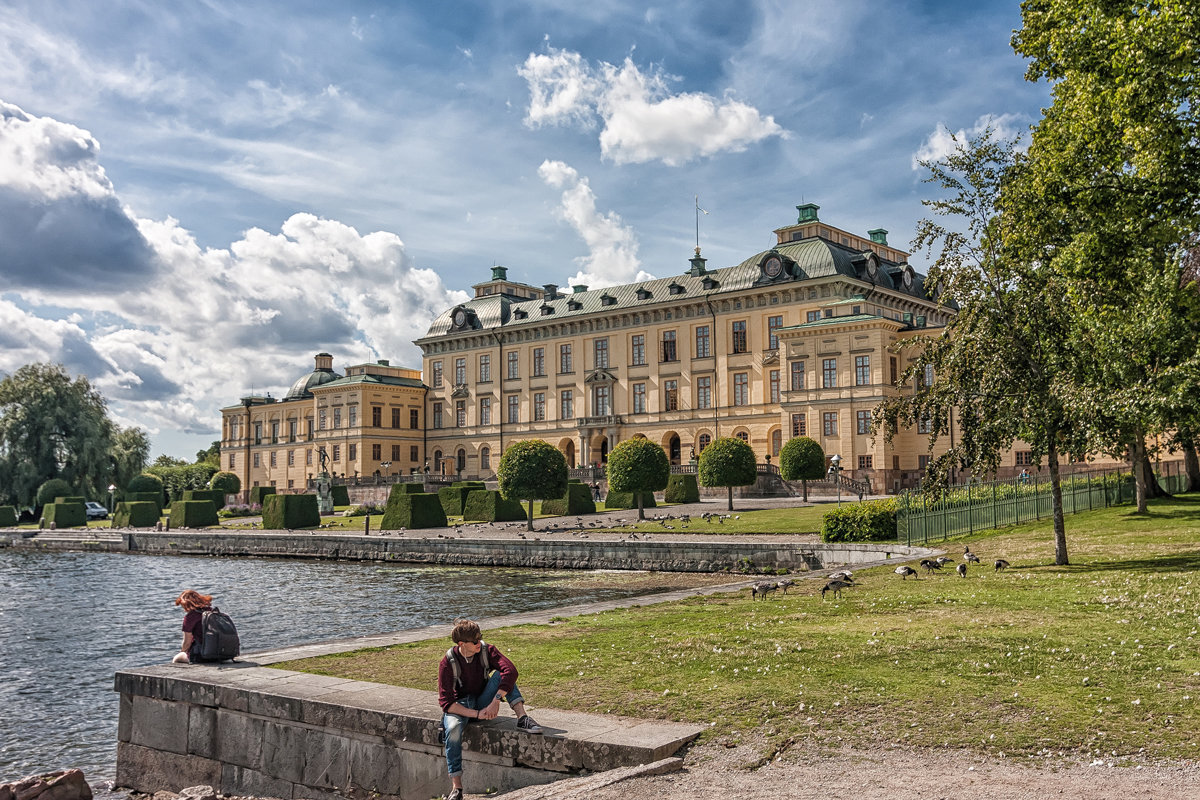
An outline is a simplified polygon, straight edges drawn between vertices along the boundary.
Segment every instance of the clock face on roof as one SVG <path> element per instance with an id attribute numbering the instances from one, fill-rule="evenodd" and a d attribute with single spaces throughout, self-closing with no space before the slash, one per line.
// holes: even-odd
<path id="1" fill-rule="evenodd" d="M 766 276 L 773 278 L 779 277 L 783 270 L 783 263 L 781 258 L 777 255 L 772 255 L 767 258 L 763 264 L 763 270 Z"/>
<path id="2" fill-rule="evenodd" d="M 465 327 L 467 320 L 467 312 L 463 309 L 460 308 L 455 310 L 453 317 L 453 322 L 456 327 L 460 328 Z"/>
<path id="3" fill-rule="evenodd" d="M 906 270 L 903 277 L 903 283 L 906 288 L 911 288 L 913 281 L 913 276 L 912 272 Z"/>

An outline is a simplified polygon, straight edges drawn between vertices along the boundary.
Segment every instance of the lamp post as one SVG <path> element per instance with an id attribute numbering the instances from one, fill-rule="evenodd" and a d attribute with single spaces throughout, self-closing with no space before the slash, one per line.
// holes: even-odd
<path id="1" fill-rule="evenodd" d="M 828 470 L 828 474 L 837 486 L 838 494 L 838 505 L 840 508 L 841 500 L 841 488 L 840 481 L 841 463 L 842 459 L 840 455 L 835 454 L 830 458 L 831 464 Z"/>
<path id="2" fill-rule="evenodd" d="M 112 513 L 113 511 L 113 507 L 114 493 L 116 488 L 115 484 L 110 484 L 108 488 L 109 496 L 109 512 Z"/>
<path id="3" fill-rule="evenodd" d="M 385 481 L 389 476 L 389 472 L 392 465 L 392 461 L 383 461 L 379 463 L 383 470 Z"/>

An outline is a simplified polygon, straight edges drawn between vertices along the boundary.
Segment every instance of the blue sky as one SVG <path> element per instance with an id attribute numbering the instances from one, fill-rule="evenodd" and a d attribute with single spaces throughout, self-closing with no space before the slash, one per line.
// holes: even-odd
<path id="1" fill-rule="evenodd" d="M 218 436 L 219 409 L 250 391 L 280 393 L 326 349 L 339 367 L 379 356 L 419 368 L 418 338 L 430 319 L 503 264 L 518 281 L 597 286 L 683 272 L 695 241 L 694 196 L 702 198 L 701 246 L 712 267 L 732 265 L 773 244 L 772 229 L 794 222 L 797 203 L 817 202 L 824 220 L 855 231 L 886 227 L 891 244 L 907 246 L 931 190 L 913 159 L 946 152 L 949 131 L 970 132 L 989 122 L 1012 134 L 1029 127 L 1049 101 L 1047 85 L 1028 83 L 1008 40 L 1020 22 L 1018 2 L 566 2 L 256 2 L 197 2 L 9 0 L 0 11 L 0 372 L 34 361 L 58 361 L 94 380 L 119 422 L 151 431 L 155 452 L 189 456 Z"/>

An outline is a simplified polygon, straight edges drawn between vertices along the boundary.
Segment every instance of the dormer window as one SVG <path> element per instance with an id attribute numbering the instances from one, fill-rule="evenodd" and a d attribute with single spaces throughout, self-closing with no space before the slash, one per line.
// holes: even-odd
<path id="1" fill-rule="evenodd" d="M 683 286 L 673 281 L 668 287 L 669 295 L 677 295 L 684 294 L 686 290 Z"/>
<path id="2" fill-rule="evenodd" d="M 528 315 L 526 311 L 522 310 L 515 310 L 513 315 L 515 319 L 525 319 Z"/>
<path id="3" fill-rule="evenodd" d="M 711 277 L 707 277 L 702 281 L 702 286 L 704 290 L 708 291 L 719 287 L 719 282 Z"/>
<path id="4" fill-rule="evenodd" d="M 645 300 L 653 297 L 652 293 L 644 288 L 639 288 L 637 291 L 637 300 Z"/>
<path id="5" fill-rule="evenodd" d="M 569 311 L 576 311 L 582 309 L 582 303 L 574 300 L 569 300 L 567 306 Z"/>
<path id="6" fill-rule="evenodd" d="M 543 305 L 540 309 L 542 316 L 552 315 L 555 310 L 553 306 L 547 305 Z"/>
<path id="7" fill-rule="evenodd" d="M 616 298 L 612 296 L 604 293 L 601 297 L 601 302 L 602 306 L 611 306 L 616 304 L 617 302 Z"/>

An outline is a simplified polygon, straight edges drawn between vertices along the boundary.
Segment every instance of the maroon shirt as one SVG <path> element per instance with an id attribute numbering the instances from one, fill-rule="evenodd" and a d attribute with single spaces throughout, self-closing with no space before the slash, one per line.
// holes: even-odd
<path id="1" fill-rule="evenodd" d="M 191 633 L 193 637 L 193 641 L 190 649 L 197 647 L 199 644 L 201 631 L 200 627 L 202 620 L 204 611 L 211 610 L 210 606 L 203 607 L 205 608 L 186 612 L 181 628 L 184 633 Z"/>
<path id="2" fill-rule="evenodd" d="M 453 667 L 446 656 L 440 661 L 438 680 L 439 704 L 444 712 L 449 713 L 449 708 L 461 698 L 477 697 L 485 687 L 488 676 L 484 674 L 481 656 L 477 654 L 469 663 L 464 659 L 456 645 L 453 649 L 453 657 L 458 661 L 462 683 L 456 686 Z M 485 644 L 491 669 L 499 671 L 501 676 L 500 689 L 506 693 L 511 692 L 518 676 L 516 666 L 493 645 Z"/>

